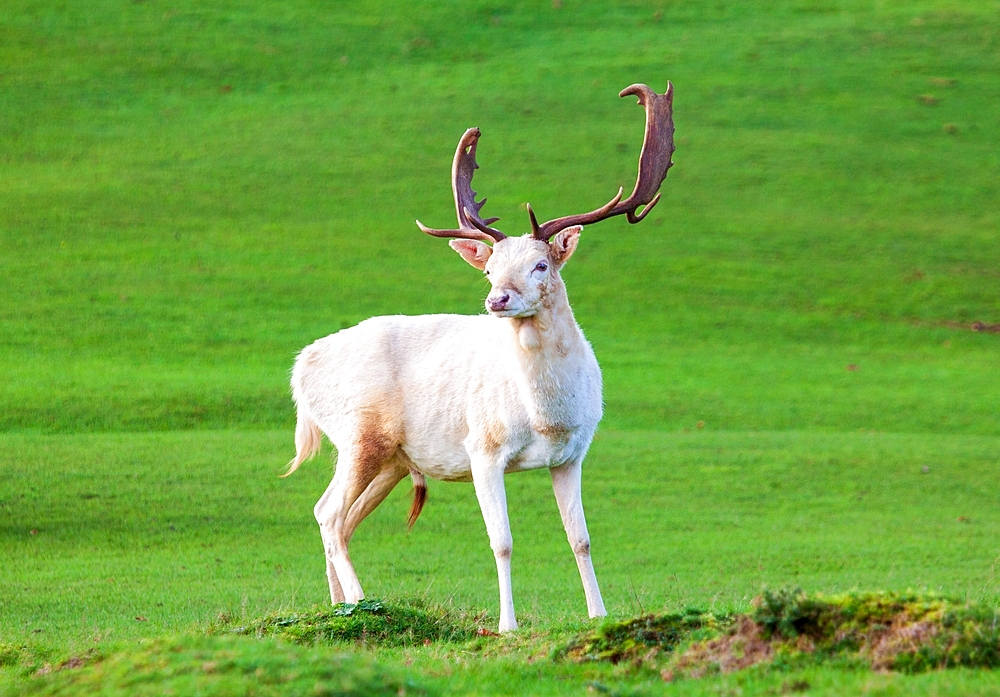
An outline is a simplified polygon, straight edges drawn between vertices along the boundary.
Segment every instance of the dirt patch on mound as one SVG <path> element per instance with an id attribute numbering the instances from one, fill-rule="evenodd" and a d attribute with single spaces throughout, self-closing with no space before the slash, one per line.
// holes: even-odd
<path id="1" fill-rule="evenodd" d="M 868 650 L 872 666 L 875 670 L 891 670 L 896 664 L 901 655 L 915 655 L 921 652 L 924 647 L 933 646 L 940 630 L 936 623 L 928 621 L 908 622 L 906 618 L 900 618 L 887 630 L 872 637 Z"/>
<path id="2" fill-rule="evenodd" d="M 679 656 L 673 667 L 663 673 L 663 678 L 669 680 L 680 674 L 695 678 L 700 678 L 707 674 L 716 672 L 727 673 L 745 669 L 757 664 L 771 660 L 773 653 L 772 644 L 764 638 L 760 626 L 747 617 L 740 617 L 730 631 L 714 639 L 695 643 Z"/>

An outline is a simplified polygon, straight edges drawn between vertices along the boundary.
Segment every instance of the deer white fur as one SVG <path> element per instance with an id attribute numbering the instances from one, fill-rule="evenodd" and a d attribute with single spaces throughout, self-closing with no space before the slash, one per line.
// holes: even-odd
<path id="1" fill-rule="evenodd" d="M 299 354 L 292 375 L 293 394 L 298 408 L 295 466 L 318 448 L 321 428 L 339 450 L 335 478 L 315 508 L 327 554 L 327 569 L 332 602 L 356 602 L 364 596 L 346 549 L 356 527 L 410 471 L 445 481 L 473 481 L 497 565 L 500 585 L 500 631 L 516 628 L 510 573 L 512 543 L 504 486 L 504 473 L 550 467 L 557 502 L 582 578 L 590 617 L 606 614 L 590 557 L 590 543 L 580 494 L 580 467 L 602 414 L 601 375 L 596 359 L 574 318 L 558 271 L 574 250 L 581 228 L 575 227 L 560 233 L 553 245 L 527 237 L 502 239 L 493 249 L 478 240 L 455 240 L 450 243 L 472 265 L 488 271 L 493 287 L 488 300 L 509 295 L 506 308 L 485 316 L 438 315 L 377 317 L 313 343 Z"/>
<path id="2" fill-rule="evenodd" d="M 622 94 L 637 94 L 647 110 L 647 131 L 636 189 L 624 203 L 620 192 L 608 205 L 590 213 L 553 220 L 539 226 L 531 213 L 533 233 L 522 237 L 507 237 L 481 219 L 471 184 L 479 129 L 469 129 L 460 141 L 453 167 L 453 185 L 460 228 L 448 231 L 420 228 L 436 236 L 460 237 L 449 243 L 470 265 L 485 272 L 492 286 L 486 301 L 486 316 L 437 315 L 375 317 L 314 342 L 298 355 L 292 373 L 292 392 L 297 408 L 296 455 L 290 464 L 289 474 L 320 449 L 322 431 L 339 451 L 333 480 L 314 508 L 325 548 L 331 602 L 358 602 L 364 595 L 348 553 L 348 544 L 357 527 L 408 474 L 413 478 L 415 495 L 409 521 L 412 526 L 424 503 L 427 476 L 446 481 L 473 481 L 499 574 L 500 632 L 516 629 L 510 570 L 512 543 L 504 485 L 504 474 L 548 467 L 559 511 L 581 576 L 590 618 L 606 614 L 592 562 L 590 543 L 581 496 L 581 466 L 602 415 L 601 373 L 595 355 L 573 316 L 560 271 L 576 249 L 583 224 L 625 213 L 636 223 L 651 209 L 673 153 L 669 87 L 666 95 L 657 95 L 644 85 L 631 87 Z M 669 143 L 652 143 L 658 159 L 643 169 L 651 139 L 652 129 L 669 127 Z"/>

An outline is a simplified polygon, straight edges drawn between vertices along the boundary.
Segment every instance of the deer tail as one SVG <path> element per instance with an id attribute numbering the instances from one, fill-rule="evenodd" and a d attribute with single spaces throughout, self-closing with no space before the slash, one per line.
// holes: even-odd
<path id="1" fill-rule="evenodd" d="M 289 462 L 287 471 L 281 476 L 286 477 L 290 475 L 304 462 L 312 457 L 320 451 L 322 442 L 320 429 L 303 405 L 299 404 L 297 410 L 297 421 L 295 435 L 296 456 Z"/>
<path id="2" fill-rule="evenodd" d="M 413 485 L 413 498 L 408 517 L 407 524 L 408 530 L 412 528 L 420 514 L 426 501 L 427 495 L 426 479 L 423 474 L 415 470 L 411 469 L 410 474 Z"/>

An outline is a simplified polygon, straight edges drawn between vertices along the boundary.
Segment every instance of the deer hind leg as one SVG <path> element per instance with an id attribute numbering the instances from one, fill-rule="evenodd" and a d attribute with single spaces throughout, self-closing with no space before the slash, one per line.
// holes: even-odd
<path id="1" fill-rule="evenodd" d="M 404 460 L 398 455 L 389 461 L 367 487 L 361 495 L 351 506 L 345 524 L 345 534 L 348 543 L 361 522 L 380 505 L 397 484 L 409 474 L 409 468 Z"/>
<path id="2" fill-rule="evenodd" d="M 555 496 L 569 542 L 573 550 L 583 585 L 590 617 L 606 616 L 606 612 L 598 585 L 590 554 L 590 540 L 583 509 L 581 489 L 581 477 L 582 463 L 578 461 L 565 464 L 550 470 Z"/>
<path id="3" fill-rule="evenodd" d="M 349 525 L 350 515 L 353 506 L 361 498 L 393 457 L 397 448 L 395 441 L 381 433 L 362 432 L 362 436 L 346 447 L 338 448 L 338 462 L 333 480 L 314 508 L 314 515 L 319 525 L 324 545 L 327 563 L 327 573 L 332 603 L 345 602 L 355 603 L 365 597 L 348 554 L 348 545 L 351 535 L 363 516 L 355 521 L 353 526 Z"/>

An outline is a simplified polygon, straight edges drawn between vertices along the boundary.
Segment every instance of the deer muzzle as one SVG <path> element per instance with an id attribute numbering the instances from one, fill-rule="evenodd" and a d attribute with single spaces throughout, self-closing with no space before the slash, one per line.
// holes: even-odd
<path id="1" fill-rule="evenodd" d="M 511 298 L 509 293 L 505 292 L 496 296 L 491 294 L 486 301 L 487 308 L 490 312 L 499 313 L 506 311 Z"/>

